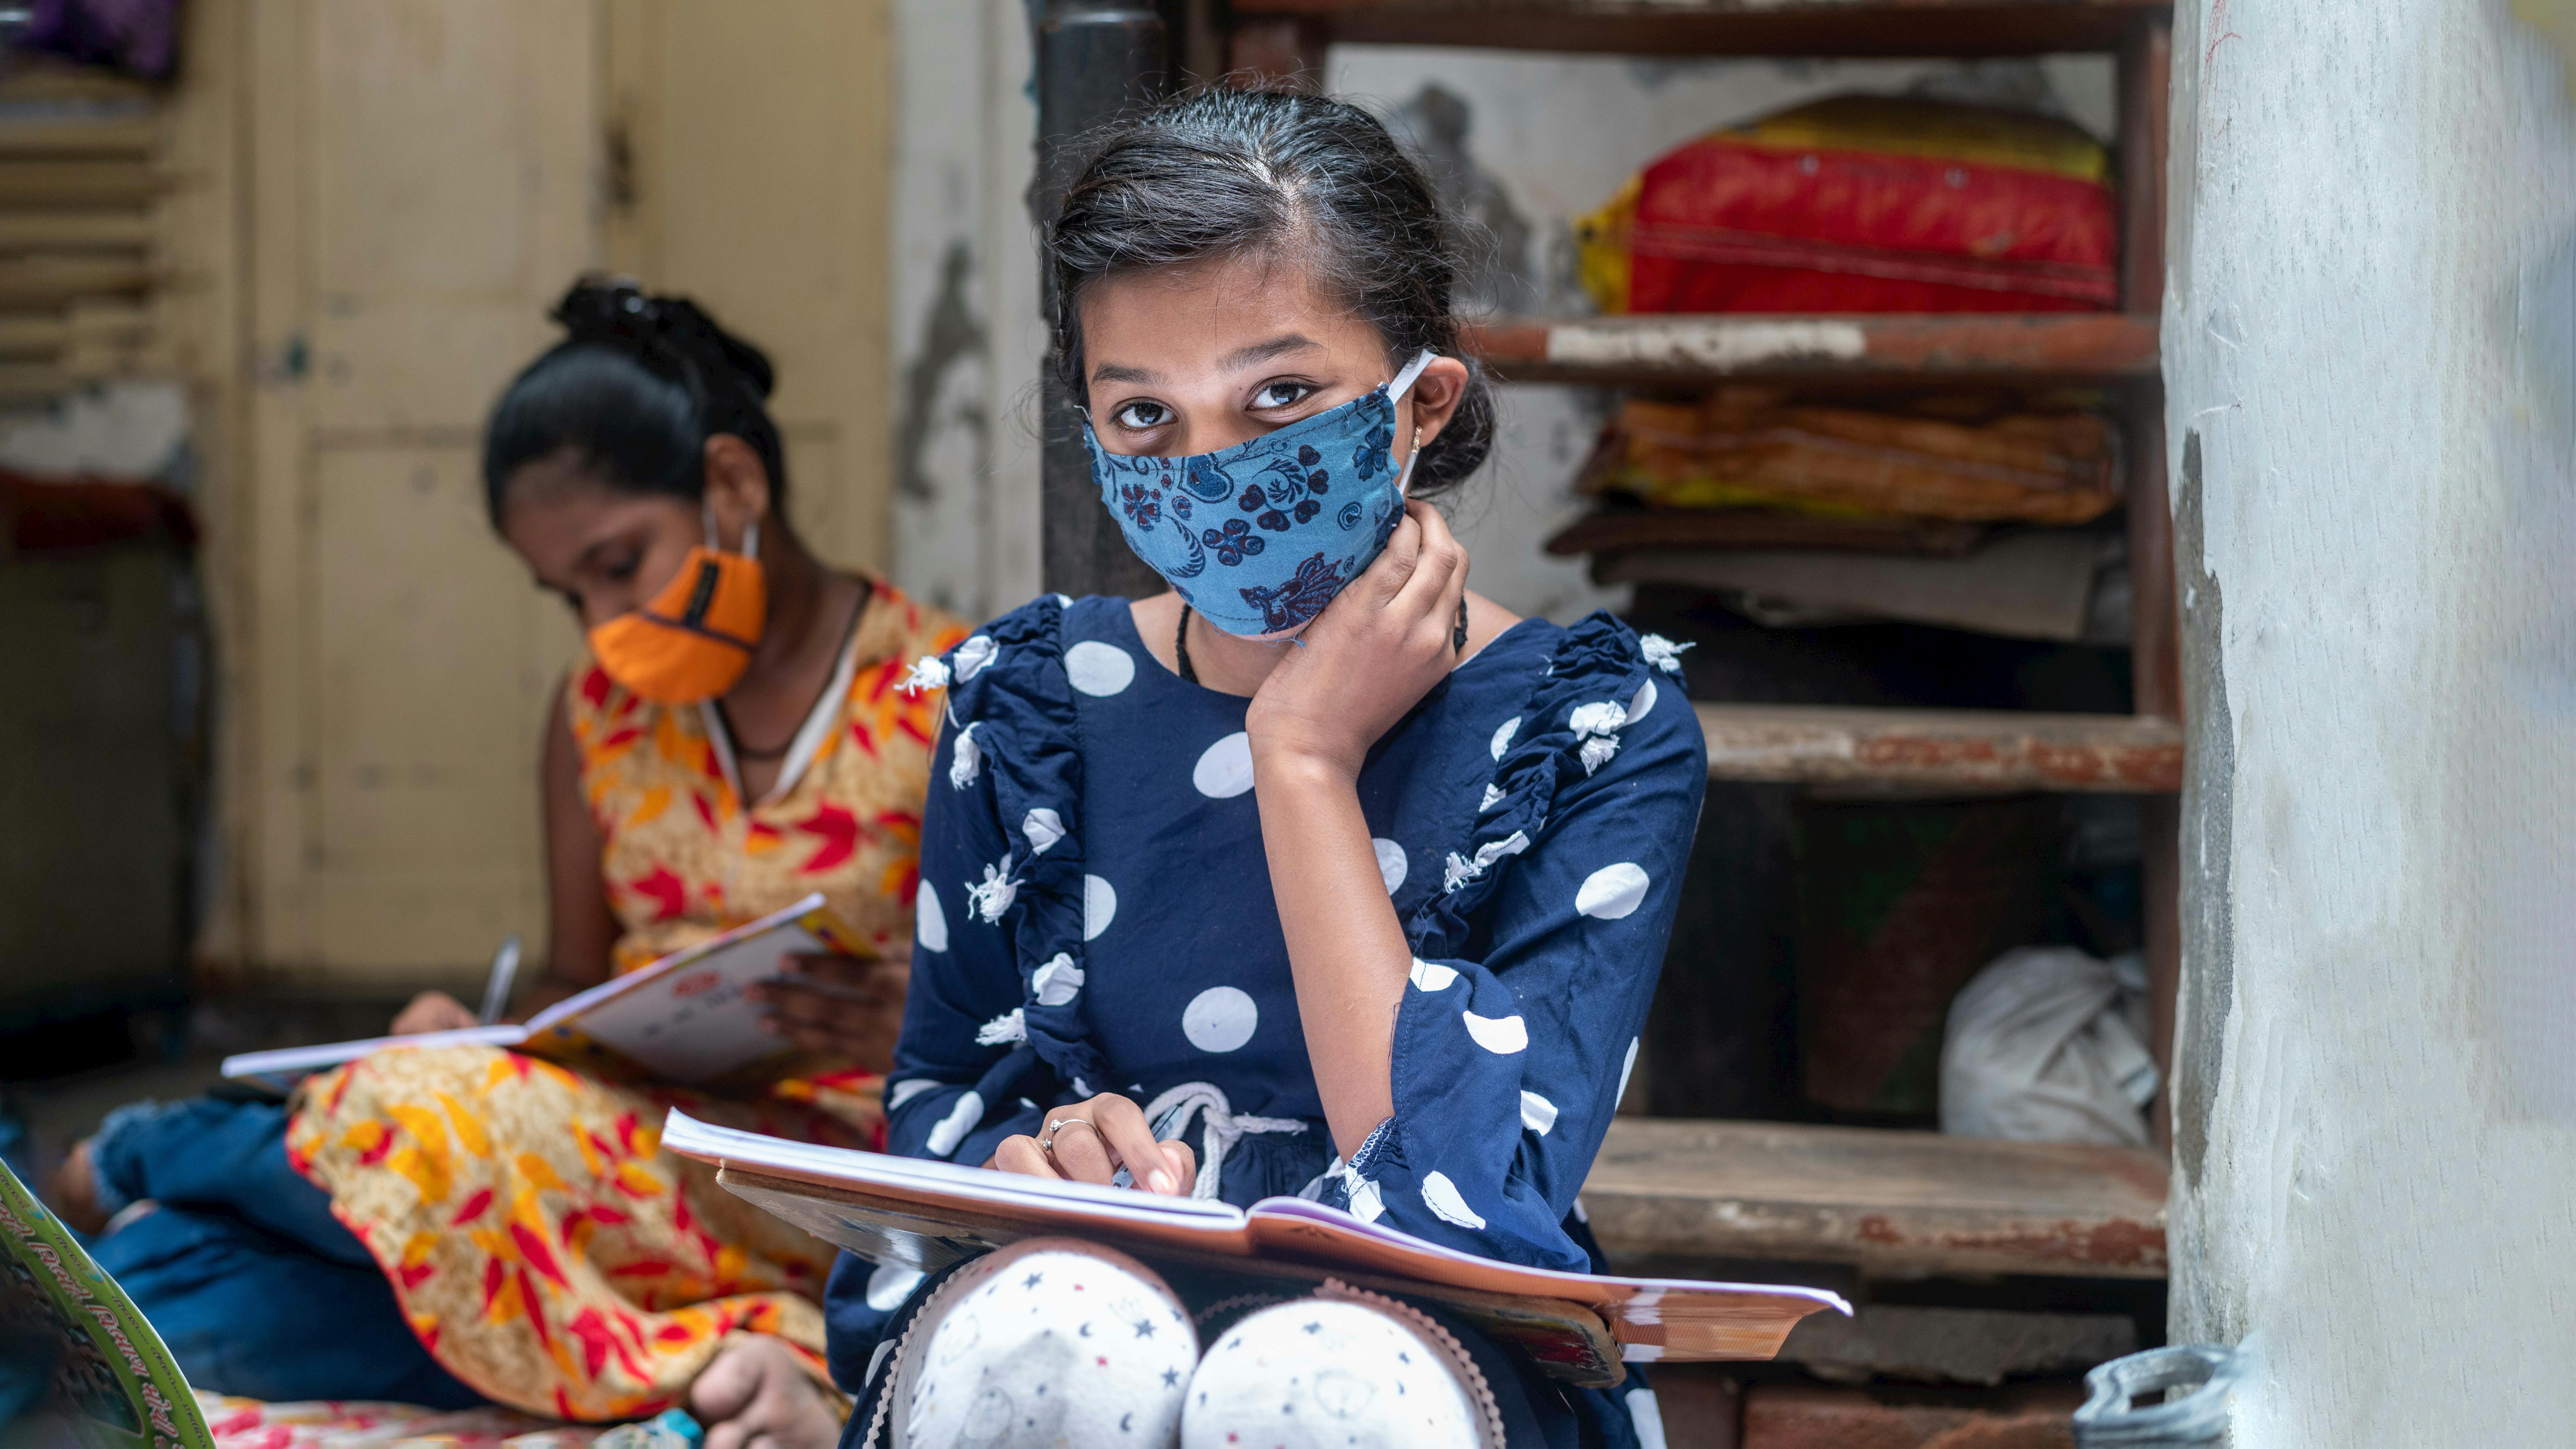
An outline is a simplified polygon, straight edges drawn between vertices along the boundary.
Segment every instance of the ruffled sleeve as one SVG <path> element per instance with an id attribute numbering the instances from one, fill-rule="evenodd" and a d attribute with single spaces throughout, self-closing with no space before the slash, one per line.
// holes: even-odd
<path id="1" fill-rule="evenodd" d="M 1448 856 L 1442 886 L 1406 923 L 1416 956 L 1399 1014 L 1392 1061 L 1393 1114 L 1337 1172 L 1327 1200 L 1432 1241 L 1510 1262 L 1582 1272 L 1589 1260 L 1562 1226 L 1616 1109 L 1659 973 L 1706 778 L 1705 741 L 1682 688 L 1671 646 L 1597 613 L 1567 633 L 1521 712 L 1499 724 L 1489 744 L 1496 761 L 1468 847 Z"/>
<path id="2" fill-rule="evenodd" d="M 948 690 L 924 818 L 913 966 L 905 1018 L 886 1092 L 889 1152 L 981 1164 L 1007 1136 L 1035 1131 L 1043 1108 L 1065 1089 L 1086 1097 L 1104 1074 L 1075 1012 L 1082 981 L 1083 861 L 1079 813 L 1081 774 L 1071 695 L 1062 655 L 1063 599 L 1049 595 L 1003 617 L 940 657 L 915 666 L 914 684 Z"/>

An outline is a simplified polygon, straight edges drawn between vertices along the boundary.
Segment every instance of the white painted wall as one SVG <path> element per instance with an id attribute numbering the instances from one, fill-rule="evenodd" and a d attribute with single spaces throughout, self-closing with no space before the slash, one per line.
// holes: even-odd
<path id="1" fill-rule="evenodd" d="M 1038 593 L 1040 574 L 1037 378 L 1046 338 L 1039 312 L 1036 236 L 1023 199 L 1033 171 L 1034 102 L 1028 90 L 1032 51 L 1023 0 L 896 0 L 897 168 L 893 190 L 896 480 L 894 577 L 899 586 L 975 622 L 1009 609 Z"/>
<path id="2" fill-rule="evenodd" d="M 1036 112 L 1027 90 L 1030 49 L 1023 0 L 897 0 L 898 145 L 895 302 L 898 469 L 895 580 L 909 590 L 976 619 L 1031 598 L 1040 586 L 1034 386 L 1045 337 L 1038 321 L 1034 231 L 1024 206 Z M 1643 61 L 1410 47 L 1349 47 L 1329 52 L 1327 83 L 1418 134 L 1426 88 L 1438 86 L 1465 107 L 1460 166 L 1522 244 L 1487 250 L 1487 304 L 1511 310 L 1590 311 L 1571 279 L 1570 219 L 1597 207 L 1640 165 L 1696 134 L 1827 94 L 1929 86 L 1944 94 L 2048 103 L 2108 139 L 2114 127 L 2110 64 L 2105 57 L 2051 57 L 2035 65 L 1967 66 L 1919 62 Z M 1546 557 L 1539 544 L 1582 509 L 1568 489 L 1609 405 L 1606 395 L 1558 387 L 1504 388 L 1495 460 L 1451 505 L 1452 520 L 1474 556 L 1474 586 L 1516 611 L 1569 621 L 1594 607 L 1621 605 L 1627 590 L 1592 587 L 1578 562 Z M 955 345 L 960 315 L 982 332 L 980 348 Z M 969 259 L 962 286 L 946 287 L 950 255 Z"/>
<path id="3" fill-rule="evenodd" d="M 2172 230 L 2164 339 L 2195 762 L 2185 809 L 2186 991 L 2178 1099 L 2174 1332 L 2185 1341 L 2258 1340 L 2262 1364 L 2239 1409 L 2240 1446 L 2554 1446 L 2576 1438 L 2576 458 L 2576 130 L 2567 59 L 2500 0 L 2182 0 L 2176 11 Z"/>

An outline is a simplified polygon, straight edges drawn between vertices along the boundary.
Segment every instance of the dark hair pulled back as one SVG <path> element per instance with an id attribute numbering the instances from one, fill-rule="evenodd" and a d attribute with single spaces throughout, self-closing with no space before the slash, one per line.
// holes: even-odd
<path id="1" fill-rule="evenodd" d="M 571 448 L 583 470 L 617 491 L 698 500 L 703 494 L 706 440 L 721 433 L 740 437 L 757 454 L 768 474 L 773 509 L 782 509 L 786 479 L 779 430 L 764 406 L 775 378 L 763 351 L 728 332 L 686 297 L 648 295 L 630 281 L 587 276 L 577 281 L 549 314 L 569 335 L 518 374 L 493 408 L 486 433 L 483 467 L 488 512 L 498 527 L 511 479 L 521 466 Z"/>
<path id="2" fill-rule="evenodd" d="M 1077 400 L 1088 393 L 1078 310 L 1084 288 L 1110 275 L 1263 253 L 1293 259 L 1383 336 L 1391 369 L 1426 350 L 1459 357 L 1452 230 L 1424 173 L 1376 118 L 1346 102 L 1295 91 L 1211 87 L 1100 131 L 1045 236 L 1056 301 L 1053 325 L 1061 380 Z M 1471 358 L 1472 373 L 1456 414 L 1418 458 L 1409 492 L 1431 497 L 1456 487 L 1486 460 L 1495 420 L 1489 386 Z"/>

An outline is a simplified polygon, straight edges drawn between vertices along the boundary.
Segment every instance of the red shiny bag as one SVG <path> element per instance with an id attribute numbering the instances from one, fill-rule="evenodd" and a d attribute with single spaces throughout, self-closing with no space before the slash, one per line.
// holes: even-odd
<path id="1" fill-rule="evenodd" d="M 1689 143 L 1650 163 L 1608 207 L 1581 222 L 1584 277 L 1607 312 L 1994 312 L 2108 310 L 2118 306 L 2118 218 L 2103 147 L 2068 122 L 1951 103 L 1880 97 L 1848 97 L 1815 103 Z"/>

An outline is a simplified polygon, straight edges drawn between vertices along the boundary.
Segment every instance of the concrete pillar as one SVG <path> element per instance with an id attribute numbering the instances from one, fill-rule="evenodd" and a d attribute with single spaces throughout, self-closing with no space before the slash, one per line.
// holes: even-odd
<path id="1" fill-rule="evenodd" d="M 2256 1340 L 2260 1363 L 2239 1416 L 2239 1446 L 2529 1445 L 2576 1436 L 2576 579 L 2576 128 L 2563 9 L 2540 0 L 2181 0 L 2176 11 L 2164 348 L 2192 774 L 2183 803 L 2184 986 L 2175 1092 L 2174 1333 L 2179 1341 Z"/>

